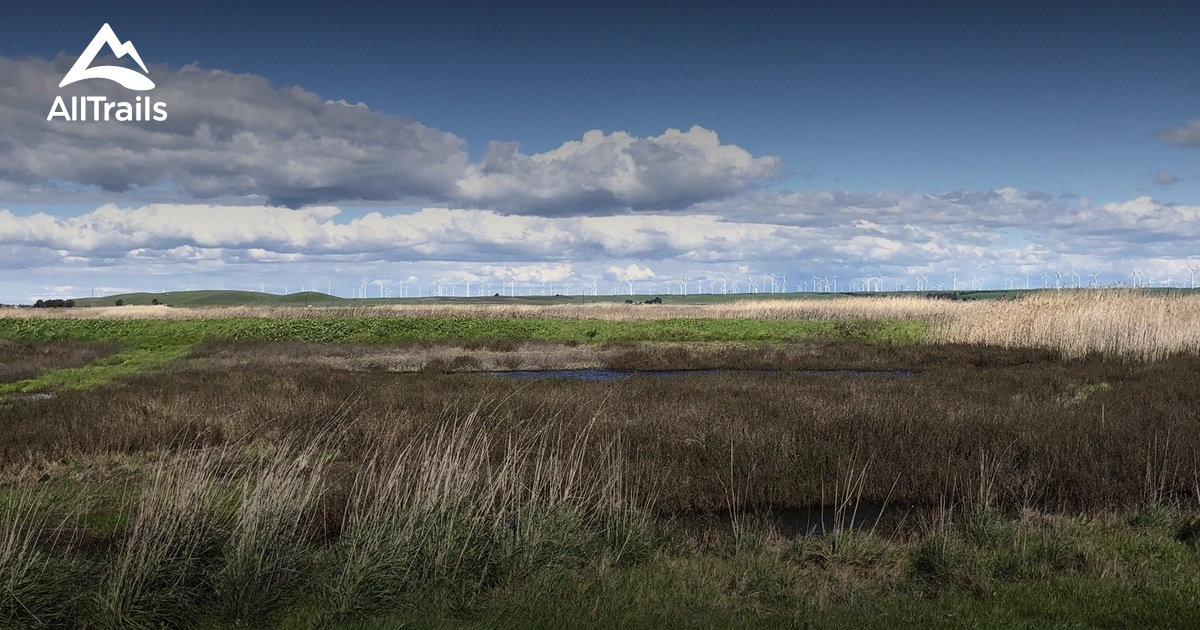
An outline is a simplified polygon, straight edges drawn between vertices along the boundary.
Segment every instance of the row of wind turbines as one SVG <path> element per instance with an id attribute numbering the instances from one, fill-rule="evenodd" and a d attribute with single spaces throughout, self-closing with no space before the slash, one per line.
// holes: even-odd
<path id="1" fill-rule="evenodd" d="M 628 279 L 608 281 L 607 294 L 612 296 L 658 294 L 687 296 L 698 295 L 815 293 L 861 293 L 987 290 L 985 279 L 974 275 L 962 280 L 957 272 L 951 272 L 948 278 L 930 280 L 931 273 L 914 275 L 910 281 L 871 274 L 844 280 L 840 275 L 814 275 L 789 284 L 786 274 L 728 275 L 692 277 L 686 274 L 673 279 Z M 597 296 L 601 295 L 600 276 L 588 276 L 577 282 L 546 282 L 520 279 L 511 274 L 488 282 L 475 278 L 464 277 L 457 281 L 438 279 L 423 283 L 415 278 L 394 281 L 364 279 L 348 294 L 354 298 L 477 297 L 498 295 L 514 297 L 523 296 Z M 1043 273 L 1038 284 L 1033 274 L 1009 275 L 1004 278 L 1003 290 L 1109 288 L 1196 288 L 1200 277 L 1200 268 L 1188 263 L 1186 279 L 1178 281 L 1170 276 L 1154 278 L 1138 269 L 1129 270 L 1130 281 L 1101 284 L 1101 272 L 1080 274 L 1075 269 Z M 319 291 L 318 286 L 300 285 L 300 291 Z M 333 284 L 327 284 L 324 293 L 335 295 Z M 259 291 L 267 293 L 266 285 L 259 285 Z M 282 287 L 282 295 L 289 292 L 287 287 Z"/>

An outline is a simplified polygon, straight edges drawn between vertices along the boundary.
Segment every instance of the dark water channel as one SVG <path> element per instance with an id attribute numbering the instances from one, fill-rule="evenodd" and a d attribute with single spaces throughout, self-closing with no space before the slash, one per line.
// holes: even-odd
<path id="1" fill-rule="evenodd" d="M 755 374 L 796 374 L 821 376 L 834 375 L 851 375 L 861 377 L 912 377 L 917 373 L 907 370 L 798 370 L 794 371 L 774 370 L 648 370 L 644 371 L 601 369 L 584 369 L 582 370 L 548 370 L 489 372 L 492 376 L 500 378 L 529 379 L 562 379 L 588 381 L 606 381 L 619 380 L 636 376 L 659 378 L 670 378 L 688 376 L 703 376 L 726 373 Z"/>

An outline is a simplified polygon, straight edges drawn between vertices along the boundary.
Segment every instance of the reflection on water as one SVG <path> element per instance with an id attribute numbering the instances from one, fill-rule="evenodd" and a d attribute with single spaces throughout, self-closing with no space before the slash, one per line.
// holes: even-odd
<path id="1" fill-rule="evenodd" d="M 895 377 L 911 377 L 915 375 L 915 371 L 903 370 L 802 370 L 794 371 L 772 370 L 650 370 L 644 371 L 596 369 L 586 370 L 550 370 L 489 372 L 492 376 L 500 378 L 531 379 L 545 378 L 550 379 L 566 379 L 588 381 L 604 381 L 617 380 L 637 376 L 657 378 L 669 378 L 687 376 L 702 376 L 725 373 L 756 374 L 795 374 L 824 376 L 829 375 L 850 375 L 864 377 L 890 376 Z"/>

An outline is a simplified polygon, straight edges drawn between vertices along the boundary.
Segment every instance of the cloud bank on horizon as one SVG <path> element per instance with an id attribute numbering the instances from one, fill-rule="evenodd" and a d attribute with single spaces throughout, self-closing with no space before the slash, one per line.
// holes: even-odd
<path id="1" fill-rule="evenodd" d="M 517 143 L 493 141 L 480 161 L 470 161 L 465 139 L 410 118 L 373 111 L 365 105 L 327 100 L 300 87 L 278 88 L 264 77 L 191 67 L 152 66 L 156 99 L 172 103 L 168 121 L 152 124 L 56 124 L 46 122 L 46 105 L 61 93 L 117 94 L 117 87 L 100 84 L 56 89 L 74 59 L 61 55 L 54 59 L 0 59 L 0 203 L 89 205 L 72 215 L 0 209 L 0 302 L 52 293 L 80 294 L 85 284 L 62 285 L 61 278 L 75 274 L 118 288 L 135 288 L 147 272 L 165 285 L 173 274 L 194 286 L 208 277 L 254 285 L 290 272 L 328 280 L 365 276 L 429 282 L 444 280 L 554 282 L 586 288 L 590 278 L 662 289 L 684 275 L 711 280 L 731 274 L 791 273 L 797 289 L 813 275 L 882 275 L 909 289 L 915 273 L 978 275 L 993 283 L 1079 267 L 1117 282 L 1128 278 L 1130 264 L 1177 284 L 1200 234 L 1200 205 L 1161 202 L 1148 195 L 1099 205 L 1085 198 L 1009 188 L 953 192 L 786 190 L 777 185 L 787 171 L 779 156 L 753 154 L 701 126 L 644 136 L 595 130 L 541 153 L 523 153 Z M 1157 133 L 1159 140 L 1184 149 L 1200 148 L 1200 118 Z M 349 217 L 339 206 L 372 203 L 380 210 Z M 1183 178 L 1157 171 L 1150 181 L 1165 190 Z"/>

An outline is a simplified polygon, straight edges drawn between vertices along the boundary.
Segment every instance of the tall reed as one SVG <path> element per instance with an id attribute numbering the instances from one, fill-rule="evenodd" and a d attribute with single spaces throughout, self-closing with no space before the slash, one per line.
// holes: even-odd
<path id="1" fill-rule="evenodd" d="M 220 546 L 220 532 L 228 526 L 218 509 L 221 497 L 218 470 L 222 452 L 200 451 L 177 457 L 163 457 L 152 468 L 140 498 L 133 507 L 133 515 L 124 540 L 112 560 L 96 594 L 95 610 L 96 626 L 106 628 L 177 626 L 191 621 L 205 588 L 206 565 Z"/>
<path id="2" fill-rule="evenodd" d="M 44 548 L 42 538 L 55 538 L 65 520 L 53 518 L 46 509 L 49 497 L 36 490 L 27 488 L 10 491 L 0 505 L 0 628 L 52 628 L 67 623 L 77 600 L 77 588 L 80 584 L 81 566 L 64 553 L 55 553 Z"/>
<path id="3" fill-rule="evenodd" d="M 1152 295 L 1117 290 L 1081 291 L 1030 294 L 1017 300 L 996 302 L 975 310 L 969 316 L 950 318 L 935 329 L 934 338 L 942 342 L 1054 349 L 1071 358 L 1095 354 L 1157 361 L 1173 354 L 1200 352 L 1200 296 Z"/>
<path id="4" fill-rule="evenodd" d="M 636 536 L 648 528 L 648 510 L 640 510 L 628 500 L 616 442 L 596 444 L 587 430 L 575 433 L 555 426 L 512 432 L 500 428 L 478 409 L 431 429 L 399 453 L 377 452 L 368 457 L 355 479 L 346 510 L 341 539 L 333 550 L 324 595 L 325 607 L 332 615 L 349 617 L 376 612 L 382 606 L 397 605 L 408 592 L 432 593 L 458 603 L 467 602 L 482 589 L 561 562 L 577 561 L 595 549 L 619 556 Z"/>
<path id="5" fill-rule="evenodd" d="M 218 606 L 227 620 L 263 625 L 281 609 L 303 593 L 307 586 L 313 552 L 305 538 L 320 499 L 328 459 L 319 438 L 302 447 L 286 443 L 271 449 L 244 476 L 234 508 L 232 529 L 224 545 L 223 563 L 212 580 Z"/>

